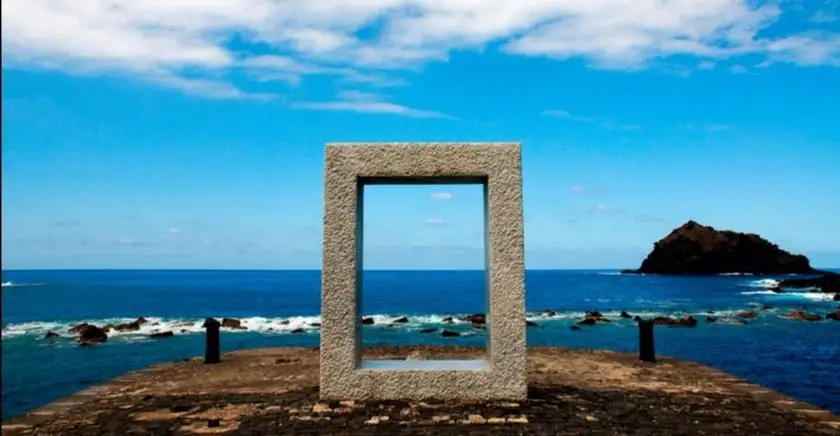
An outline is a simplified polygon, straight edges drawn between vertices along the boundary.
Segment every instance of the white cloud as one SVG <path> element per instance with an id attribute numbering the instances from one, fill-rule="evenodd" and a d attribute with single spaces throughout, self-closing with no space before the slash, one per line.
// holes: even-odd
<path id="1" fill-rule="evenodd" d="M 54 69 L 80 74 L 122 74 L 189 92 L 220 98 L 270 98 L 231 85 L 230 72 L 241 68 L 257 81 L 280 80 L 293 84 L 312 74 L 330 75 L 338 79 L 378 85 L 402 81 L 382 74 L 381 70 L 413 68 L 431 61 L 444 61 L 456 50 L 482 50 L 491 45 L 506 54 L 561 59 L 578 58 L 597 68 L 642 69 L 657 59 L 690 59 L 693 66 L 748 54 L 801 66 L 838 65 L 838 33 L 794 31 L 773 37 L 760 33 L 788 15 L 774 2 L 756 2 L 752 0 L 640 0 L 626 3 L 612 0 L 544 0 L 540 1 L 476 0 L 369 0 L 348 2 L 344 0 L 141 0 L 2 0 L 2 43 L 4 68 L 27 67 Z M 813 10 L 812 21 L 828 22 L 833 14 Z M 366 104 L 374 111 L 400 111 L 396 107 Z"/>
<path id="2" fill-rule="evenodd" d="M 576 184 L 571 187 L 571 191 L 575 193 L 580 193 L 584 191 L 585 191 L 585 187 L 579 184 Z"/>
<path id="3" fill-rule="evenodd" d="M 450 200 L 454 197 L 453 196 L 452 194 L 448 192 L 438 192 L 430 194 L 431 199 L 436 200 L 442 200 L 440 201 Z"/>
<path id="4" fill-rule="evenodd" d="M 588 206 L 578 210 L 578 212 L 585 213 L 592 213 L 605 214 L 618 213 L 623 212 L 623 208 L 615 206 L 603 204 L 597 204 L 593 206 Z"/>
<path id="5" fill-rule="evenodd" d="M 292 106 L 303 109 L 330 111 L 344 111 L 364 113 L 390 114 L 418 118 L 438 118 L 453 119 L 453 117 L 447 115 L 439 112 L 427 110 L 417 109 L 385 101 L 378 96 L 374 94 L 356 91 L 346 91 L 338 94 L 337 100 L 318 102 L 306 102 L 296 103 Z"/>
<path id="6" fill-rule="evenodd" d="M 431 226 L 441 226 L 446 225 L 446 222 L 440 219 L 434 218 L 430 218 L 426 220 L 426 225 Z"/>
<path id="7" fill-rule="evenodd" d="M 583 122 L 594 122 L 598 120 L 597 118 L 593 117 L 587 117 L 574 115 L 567 111 L 563 110 L 546 110 L 541 113 L 541 115 L 546 116 L 574 121 Z"/>
<path id="8" fill-rule="evenodd" d="M 714 62 L 710 61 L 701 61 L 697 66 L 698 69 L 703 70 L 710 70 L 714 68 L 716 64 Z"/>

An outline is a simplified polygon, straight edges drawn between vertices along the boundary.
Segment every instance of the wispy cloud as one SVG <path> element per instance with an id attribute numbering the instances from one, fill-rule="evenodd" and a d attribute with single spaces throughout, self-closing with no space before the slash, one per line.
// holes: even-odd
<path id="1" fill-rule="evenodd" d="M 741 65 L 734 65 L 729 69 L 730 73 L 737 75 L 744 74 L 748 73 L 748 69 L 745 67 Z"/>
<path id="2" fill-rule="evenodd" d="M 436 218 L 428 218 L 425 223 L 429 226 L 435 226 L 435 227 L 439 226 L 443 226 L 447 224 L 447 222 L 443 220 Z"/>
<path id="3" fill-rule="evenodd" d="M 554 109 L 542 111 L 541 115 L 570 121 L 586 123 L 599 123 L 600 126 L 606 129 L 611 129 L 624 130 L 628 131 L 641 129 L 641 126 L 636 124 L 622 124 L 616 123 L 612 120 L 607 118 L 602 118 L 590 116 L 585 116 L 575 115 L 565 110 Z"/>
<path id="4" fill-rule="evenodd" d="M 574 115 L 567 111 L 563 110 L 546 110 L 541 113 L 541 115 L 546 116 L 562 119 L 580 122 L 595 122 L 599 119 L 595 117 L 590 117 Z"/>
<path id="5" fill-rule="evenodd" d="M 710 61 L 701 61 L 697 66 L 698 69 L 703 70 L 709 70 L 714 69 L 716 65 L 714 62 Z"/>
<path id="6" fill-rule="evenodd" d="M 624 209 L 620 207 L 612 205 L 602 204 L 595 204 L 597 205 L 587 206 L 576 210 L 580 213 L 586 213 L 609 214 L 620 213 L 624 211 Z"/>
<path id="7" fill-rule="evenodd" d="M 444 201 L 453 199 L 453 196 L 452 194 L 448 192 L 436 192 L 429 195 L 432 200 Z"/>
<path id="8" fill-rule="evenodd" d="M 583 185 L 577 184 L 571 186 L 570 190 L 575 193 L 581 193 L 585 191 L 586 189 Z"/>
<path id="9" fill-rule="evenodd" d="M 293 107 L 311 110 L 334 111 L 342 111 L 377 114 L 387 114 L 418 118 L 431 118 L 454 119 L 454 117 L 435 111 L 412 108 L 402 105 L 385 101 L 378 96 L 374 94 L 355 91 L 346 91 L 339 94 L 336 100 L 320 102 L 305 102 L 293 104 Z"/>
<path id="10" fill-rule="evenodd" d="M 836 14 L 828 12 L 824 10 L 819 10 L 810 16 L 809 19 L 811 22 L 823 24 L 821 23 L 832 23 L 838 21 L 838 17 Z"/>
<path id="11" fill-rule="evenodd" d="M 180 229 L 176 227 L 172 227 L 167 229 L 166 233 L 170 235 L 176 235 L 180 233 Z"/>
<path id="12" fill-rule="evenodd" d="M 233 80 L 235 72 L 242 71 L 254 81 L 279 80 L 294 85 L 310 75 L 325 75 L 337 80 L 383 87 L 400 83 L 402 78 L 392 72 L 415 70 L 429 62 L 446 62 L 453 51 L 490 49 L 512 56 L 543 57 L 553 59 L 580 59 L 592 68 L 639 71 L 661 60 L 672 60 L 693 66 L 748 56 L 803 66 L 838 65 L 837 30 L 783 26 L 770 37 L 764 30 L 787 19 L 786 2 L 731 0 L 700 2 L 676 1 L 616 3 L 612 0 L 552 0 L 523 2 L 458 0 L 439 2 L 423 0 L 370 0 L 358 3 L 339 0 L 223 0 L 161 1 L 101 0 L 4 0 L 2 18 L 3 68 L 39 68 L 79 74 L 115 74 L 210 97 L 267 99 L 271 96 L 249 90 L 252 84 Z M 821 7 L 808 12 L 813 26 L 833 21 L 837 14 Z M 367 111 L 390 112 L 406 110 L 366 103 Z"/>

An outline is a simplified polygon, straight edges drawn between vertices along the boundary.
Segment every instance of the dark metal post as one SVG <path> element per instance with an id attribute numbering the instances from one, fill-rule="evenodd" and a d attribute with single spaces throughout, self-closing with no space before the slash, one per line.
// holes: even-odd
<path id="1" fill-rule="evenodd" d="M 639 330 L 639 359 L 646 362 L 655 362 L 654 338 L 653 334 L 654 330 L 654 324 L 652 320 L 641 320 L 638 322 Z"/>
<path id="2" fill-rule="evenodd" d="M 221 323 L 213 318 L 207 318 L 203 326 L 206 330 L 205 364 L 212 364 L 219 363 L 220 359 L 220 329 Z"/>

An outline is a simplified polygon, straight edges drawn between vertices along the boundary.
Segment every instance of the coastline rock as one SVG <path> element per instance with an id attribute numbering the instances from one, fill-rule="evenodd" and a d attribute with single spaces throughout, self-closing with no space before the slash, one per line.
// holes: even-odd
<path id="1" fill-rule="evenodd" d="M 398 318 L 397 318 L 392 321 L 392 324 L 401 323 L 408 323 L 409 321 L 407 317 L 403 316 L 402 316 Z"/>
<path id="2" fill-rule="evenodd" d="M 77 341 L 81 345 L 90 345 L 107 341 L 108 336 L 103 330 L 93 325 L 88 325 L 81 334 Z"/>
<path id="3" fill-rule="evenodd" d="M 319 328 L 321 327 L 321 323 L 319 322 L 314 322 L 309 324 L 311 325 L 309 326 Z"/>
<path id="4" fill-rule="evenodd" d="M 697 324 L 697 320 L 693 316 L 689 316 L 679 319 L 668 317 L 655 317 L 653 321 L 655 325 L 661 325 L 671 327 L 695 327 Z"/>
<path id="5" fill-rule="evenodd" d="M 706 318 L 705 318 L 707 323 L 714 323 L 718 321 L 718 317 L 712 316 L 706 316 Z"/>
<path id="6" fill-rule="evenodd" d="M 246 329 L 246 327 L 242 326 L 241 321 L 242 320 L 231 318 L 223 318 L 222 321 L 221 327 L 225 328 L 238 329 Z"/>
<path id="7" fill-rule="evenodd" d="M 628 319 L 633 317 L 625 311 L 622 311 L 620 315 L 620 318 L 624 318 Z"/>
<path id="8" fill-rule="evenodd" d="M 641 321 L 642 321 L 642 319 L 639 315 L 633 317 L 633 321 L 637 323 Z"/>
<path id="9" fill-rule="evenodd" d="M 836 321 L 840 321 L 840 308 L 839 308 L 834 312 L 829 313 L 826 315 L 826 319 L 831 319 Z"/>
<path id="10" fill-rule="evenodd" d="M 486 318 L 485 314 L 481 313 L 477 313 L 475 314 L 469 315 L 464 318 L 464 320 L 470 322 L 474 324 L 486 324 Z"/>
<path id="11" fill-rule="evenodd" d="M 450 324 L 454 323 L 454 320 L 452 316 L 446 316 L 442 321 L 442 323 L 446 324 Z"/>
<path id="12" fill-rule="evenodd" d="M 736 314 L 736 317 L 747 319 L 752 319 L 757 317 L 756 313 L 753 311 L 750 310 L 746 311 L 740 312 Z"/>
<path id="13" fill-rule="evenodd" d="M 596 319 L 594 318 L 588 317 L 577 322 L 578 325 L 595 325 L 596 323 Z"/>
<path id="14" fill-rule="evenodd" d="M 150 338 L 154 339 L 158 339 L 172 337 L 175 335 L 172 331 L 163 331 L 165 332 L 154 333 L 149 335 Z"/>
<path id="15" fill-rule="evenodd" d="M 809 260 L 804 255 L 795 255 L 781 249 L 777 246 L 755 234 L 743 233 L 725 230 L 717 230 L 690 220 L 654 244 L 654 248 L 644 260 L 638 269 L 622 271 L 626 273 L 674 275 L 714 275 L 728 273 L 747 273 L 757 275 L 796 274 L 813 274 L 819 272 L 810 266 Z"/>
<path id="16" fill-rule="evenodd" d="M 840 293 L 839 293 L 835 294 L 835 295 L 833 299 L 835 301 L 840 301 Z"/>
<path id="17" fill-rule="evenodd" d="M 44 339 L 45 339 L 57 338 L 61 336 L 51 331 L 49 331 L 44 337 Z"/>
<path id="18" fill-rule="evenodd" d="M 486 324 L 482 323 L 473 323 L 472 326 L 473 329 L 479 329 L 481 330 L 486 329 Z"/>
<path id="19" fill-rule="evenodd" d="M 783 288 L 814 288 L 818 289 L 822 292 L 829 293 L 840 293 L 840 275 L 829 272 L 818 277 L 810 278 L 800 278 L 784 279 L 779 282 L 778 287 Z"/>
<path id="20" fill-rule="evenodd" d="M 444 337 L 458 337 L 462 335 L 460 333 L 444 329 L 444 330 L 441 331 L 441 336 Z"/>
<path id="21" fill-rule="evenodd" d="M 818 314 L 811 314 L 800 310 L 796 310 L 787 313 L 783 315 L 784 318 L 794 320 L 814 321 L 818 321 L 822 319 L 822 316 Z"/>
<path id="22" fill-rule="evenodd" d="M 138 317 L 135 321 L 128 323 L 116 325 L 109 325 L 104 327 L 103 329 L 107 328 L 109 330 L 113 329 L 113 330 L 121 332 L 128 331 L 136 331 L 140 329 L 142 325 L 143 325 L 149 322 L 143 317 Z"/>
<path id="23" fill-rule="evenodd" d="M 302 328 L 296 328 L 292 330 L 291 329 L 290 333 L 295 334 L 299 334 L 304 333 L 304 329 Z"/>
<path id="24" fill-rule="evenodd" d="M 542 315 L 540 316 L 552 317 L 556 315 L 556 312 L 552 310 L 548 309 L 544 309 L 544 310 L 537 311 L 537 314 Z"/>
<path id="25" fill-rule="evenodd" d="M 361 324 L 364 325 L 373 325 L 374 323 L 374 319 L 371 317 L 363 317 L 361 320 Z"/>
<path id="26" fill-rule="evenodd" d="M 84 322 L 73 327 L 68 330 L 68 333 L 73 334 L 81 334 L 90 327 L 92 326 L 86 322 Z"/>
<path id="27" fill-rule="evenodd" d="M 535 327 L 539 325 L 536 322 L 527 320 L 526 321 L 526 326 L 528 326 Z"/>

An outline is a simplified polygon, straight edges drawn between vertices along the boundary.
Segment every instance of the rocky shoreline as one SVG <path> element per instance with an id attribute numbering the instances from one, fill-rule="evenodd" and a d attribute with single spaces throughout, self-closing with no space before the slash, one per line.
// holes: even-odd
<path id="1" fill-rule="evenodd" d="M 840 417 L 703 365 L 665 357 L 654 363 L 640 362 L 633 353 L 539 347 L 529 349 L 528 400 L 520 402 L 408 401 L 368 402 L 341 401 L 323 402 L 318 399 L 319 350 L 308 348 L 257 349 L 223 354 L 220 364 L 206 365 L 197 358 L 159 365 L 127 375 L 3 422 L 3 435 L 56 434 L 85 435 L 166 434 L 393 434 L 616 434 L 639 435 L 694 434 L 764 434 L 768 435 L 821 434 L 827 435 L 840 433 Z M 365 359 L 481 358 L 486 350 L 470 347 L 414 346 L 365 348 Z"/>
<path id="2" fill-rule="evenodd" d="M 721 323 L 730 324 L 746 324 L 760 313 L 774 309 L 766 305 L 758 305 L 736 313 L 718 314 L 714 311 L 708 311 L 699 319 L 693 315 L 689 315 L 681 317 L 659 316 L 645 318 L 623 311 L 615 318 L 608 318 L 598 311 L 588 311 L 569 328 L 578 331 L 587 326 L 608 325 L 618 321 L 631 321 L 651 320 L 657 325 L 672 327 L 697 327 L 701 319 L 707 324 Z M 87 322 L 81 323 L 68 329 L 67 333 L 73 335 L 80 346 L 91 346 L 106 342 L 111 331 L 126 332 L 139 331 L 144 325 L 153 326 L 157 325 L 142 316 L 131 322 L 116 325 L 110 324 L 100 327 Z M 474 335 L 486 330 L 486 313 L 476 313 L 464 316 L 447 316 L 441 321 L 445 326 L 458 324 L 469 326 L 468 330 L 464 331 L 443 327 L 428 327 L 417 330 L 418 335 L 438 335 L 444 338 L 451 338 Z M 809 312 L 802 310 L 792 310 L 778 315 L 781 319 L 808 321 L 831 320 L 840 321 L 840 304 L 836 309 L 825 314 Z M 410 316 L 397 316 L 385 322 L 378 322 L 372 317 L 363 317 L 359 320 L 362 326 L 397 327 L 411 322 Z M 243 325 L 242 320 L 234 318 L 223 318 L 220 323 L 222 330 L 235 331 L 233 330 L 248 331 L 247 326 Z M 172 330 L 153 329 L 147 336 L 151 339 L 162 339 L 176 336 Z M 548 309 L 533 312 L 529 312 L 529 316 L 539 316 L 549 321 L 557 312 Z M 42 339 L 57 340 L 63 336 L 50 330 Z M 540 321 L 526 320 L 526 327 L 537 328 L 544 326 Z M 307 332 L 304 328 L 297 328 L 289 331 L 290 335 Z M 320 322 L 311 322 L 308 327 L 316 330 L 320 328 Z"/>

